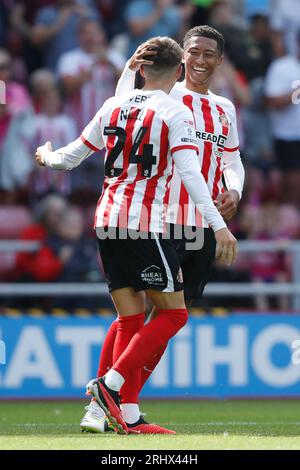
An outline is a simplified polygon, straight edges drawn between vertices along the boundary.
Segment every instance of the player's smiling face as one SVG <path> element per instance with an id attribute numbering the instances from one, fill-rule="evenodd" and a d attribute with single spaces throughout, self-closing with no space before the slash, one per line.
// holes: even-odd
<path id="1" fill-rule="evenodd" d="M 221 56 L 217 46 L 217 42 L 213 39 L 195 36 L 190 39 L 184 52 L 185 74 L 186 86 L 193 91 L 206 94 L 209 87 L 210 80 L 217 67 L 221 64 L 222 60 L 222 56 Z"/>

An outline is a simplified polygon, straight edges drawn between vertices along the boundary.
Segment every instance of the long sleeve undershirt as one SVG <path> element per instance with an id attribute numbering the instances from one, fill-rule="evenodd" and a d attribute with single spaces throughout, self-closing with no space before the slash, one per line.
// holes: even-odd
<path id="1" fill-rule="evenodd" d="M 235 190 L 239 193 L 239 198 L 241 199 L 244 183 L 245 176 L 245 172 L 244 167 L 240 155 L 235 155 L 237 154 L 232 155 L 228 152 L 224 152 L 223 157 L 223 161 L 224 165 L 223 174 L 227 190 Z"/>
<path id="2" fill-rule="evenodd" d="M 53 152 L 49 152 L 45 151 L 43 154 L 43 160 L 46 166 L 50 167 L 57 170 L 70 170 L 78 166 L 84 160 L 95 152 L 84 144 L 81 138 L 77 138 L 76 140 L 70 143 L 66 146 L 59 149 Z"/>
<path id="3" fill-rule="evenodd" d="M 200 209 L 201 213 L 201 206 L 204 211 L 204 216 L 208 224 L 216 231 L 226 227 L 226 224 L 215 206 L 213 202 L 206 183 L 202 174 L 198 159 L 194 150 L 184 149 L 175 152 L 173 155 L 174 162 L 179 176 L 192 199 L 196 207 Z"/>
<path id="4" fill-rule="evenodd" d="M 134 89 L 135 79 L 135 72 L 131 70 L 130 69 L 127 61 L 123 72 L 120 77 L 115 91 L 115 96 L 120 96 L 129 92 Z"/>

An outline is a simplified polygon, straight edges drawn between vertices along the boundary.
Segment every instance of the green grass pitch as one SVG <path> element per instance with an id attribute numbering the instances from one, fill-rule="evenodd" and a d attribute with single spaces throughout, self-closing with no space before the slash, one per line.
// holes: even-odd
<path id="1" fill-rule="evenodd" d="M 84 411 L 85 402 L 0 402 L 0 449 L 70 449 L 119 450 L 152 449 L 159 450 L 246 449 L 300 449 L 300 401 L 190 401 L 142 402 L 141 409 L 147 413 L 147 419 L 178 431 L 176 436 L 136 436 L 132 435 L 122 436 L 110 433 L 100 434 L 91 434 L 81 433 L 79 423 Z"/>

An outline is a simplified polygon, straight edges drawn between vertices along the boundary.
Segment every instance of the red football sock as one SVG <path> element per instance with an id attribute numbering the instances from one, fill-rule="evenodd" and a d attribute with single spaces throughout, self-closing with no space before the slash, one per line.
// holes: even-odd
<path id="1" fill-rule="evenodd" d="M 118 322 L 118 326 L 113 353 L 113 362 L 115 363 L 125 350 L 136 333 L 143 327 L 145 318 L 145 313 L 124 317 L 119 317 Z M 120 392 L 121 402 L 124 403 L 138 403 L 138 395 L 140 390 L 141 370 L 137 369 L 131 376 L 131 380 L 126 382 L 123 386 Z"/>
<path id="2" fill-rule="evenodd" d="M 155 354 L 152 359 L 150 359 L 146 365 L 141 369 L 141 374 L 140 391 L 141 391 L 144 385 L 149 378 L 156 367 L 157 365 L 160 361 L 167 347 L 167 344 L 160 349 L 160 351 Z"/>
<path id="3" fill-rule="evenodd" d="M 166 346 L 170 338 L 174 336 L 185 324 L 188 318 L 188 314 L 186 309 L 168 309 L 158 311 L 158 316 L 140 329 L 134 336 L 126 349 L 116 362 L 114 362 L 113 369 L 120 373 L 124 377 L 125 382 L 131 380 L 132 375 L 136 374 L 136 371 L 145 366 L 162 348 Z"/>
<path id="4" fill-rule="evenodd" d="M 111 324 L 109 329 L 107 332 L 101 351 L 98 368 L 97 377 L 103 377 L 107 371 L 113 366 L 113 352 L 115 340 L 117 334 L 118 320 L 114 320 Z"/>

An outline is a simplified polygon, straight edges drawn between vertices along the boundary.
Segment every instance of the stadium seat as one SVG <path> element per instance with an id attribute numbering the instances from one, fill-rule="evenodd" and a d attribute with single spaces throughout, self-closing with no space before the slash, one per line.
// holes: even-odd
<path id="1" fill-rule="evenodd" d="M 0 282 L 8 282 L 12 280 L 11 278 L 15 267 L 16 253 L 12 252 L 4 252 L 0 251 Z"/>
<path id="2" fill-rule="evenodd" d="M 19 239 L 21 231 L 32 222 L 31 212 L 25 207 L 21 206 L 0 206 L 0 239 Z"/>

